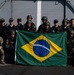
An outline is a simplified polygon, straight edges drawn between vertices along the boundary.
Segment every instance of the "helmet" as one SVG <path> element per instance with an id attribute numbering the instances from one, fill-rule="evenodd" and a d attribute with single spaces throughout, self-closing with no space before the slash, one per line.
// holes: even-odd
<path id="1" fill-rule="evenodd" d="M 29 16 L 28 14 L 27 19 L 31 18 L 32 20 L 32 16 L 30 14 Z"/>
<path id="2" fill-rule="evenodd" d="M 58 21 L 56 18 L 54 21 L 54 24 L 59 22 Z"/>
<path id="3" fill-rule="evenodd" d="M 21 21 L 22 19 L 21 18 L 17 18 L 17 22 Z"/>
<path id="4" fill-rule="evenodd" d="M 68 20 L 67 19 L 63 19 L 62 23 L 66 22 L 68 25 Z"/>
<path id="5" fill-rule="evenodd" d="M 2 17 L 0 21 L 2 22 L 5 22 L 5 19 L 3 18 Z"/>
<path id="6" fill-rule="evenodd" d="M 44 16 L 42 17 L 42 21 L 45 20 L 47 20 L 47 18 L 48 17 Z"/>
<path id="7" fill-rule="evenodd" d="M 10 22 L 14 21 L 14 19 L 12 18 L 10 18 L 9 21 Z"/>
<path id="8" fill-rule="evenodd" d="M 32 21 L 27 21 L 27 25 L 29 23 L 32 23 Z"/>
<path id="9" fill-rule="evenodd" d="M 70 22 L 72 25 L 72 21 L 74 20 L 74 18 L 71 18 Z"/>
<path id="10" fill-rule="evenodd" d="M 45 24 L 46 26 L 50 26 L 50 22 L 46 22 Z"/>

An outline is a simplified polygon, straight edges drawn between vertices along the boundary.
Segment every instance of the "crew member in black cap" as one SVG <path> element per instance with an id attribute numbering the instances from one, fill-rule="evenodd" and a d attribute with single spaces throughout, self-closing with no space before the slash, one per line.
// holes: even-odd
<path id="1" fill-rule="evenodd" d="M 11 18 L 9 20 L 9 25 L 7 27 L 7 31 L 6 32 L 7 38 L 9 38 L 12 31 L 14 30 L 15 32 L 16 28 L 14 24 L 14 20 L 15 19 Z"/>
<path id="2" fill-rule="evenodd" d="M 23 26 L 21 22 L 22 22 L 22 19 L 21 18 L 17 18 L 17 23 L 16 30 L 23 30 Z"/>
<path id="3" fill-rule="evenodd" d="M 5 19 L 3 18 L 1 18 L 1 24 L 0 25 L 1 29 L 0 30 L 1 36 L 5 42 L 6 36 L 6 29 L 7 25 L 5 23 Z"/>
<path id="4" fill-rule="evenodd" d="M 63 31 L 64 33 L 64 31 L 68 32 L 69 31 L 68 20 L 67 19 L 63 19 L 61 27 L 61 31 Z"/>
<path id="5" fill-rule="evenodd" d="M 60 32 L 61 28 L 58 23 L 58 20 L 56 18 L 54 21 L 54 26 L 52 27 L 52 31 L 53 33 L 57 33 Z"/>

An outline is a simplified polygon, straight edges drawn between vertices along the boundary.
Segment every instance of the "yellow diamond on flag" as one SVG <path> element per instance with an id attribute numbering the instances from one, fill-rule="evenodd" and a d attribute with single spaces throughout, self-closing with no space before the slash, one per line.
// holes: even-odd
<path id="1" fill-rule="evenodd" d="M 54 55 L 58 52 L 59 52 L 63 49 L 57 45 L 43 35 L 40 35 L 40 36 L 33 40 L 27 44 L 23 45 L 21 48 L 32 56 L 39 61 L 42 62 Z"/>

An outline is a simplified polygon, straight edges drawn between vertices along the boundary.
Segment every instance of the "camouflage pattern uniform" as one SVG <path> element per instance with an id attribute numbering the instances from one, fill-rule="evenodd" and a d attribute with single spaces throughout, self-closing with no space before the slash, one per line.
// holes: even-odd
<path id="1" fill-rule="evenodd" d="M 43 33 L 51 33 L 50 22 L 46 22 L 44 26 Z"/>
<path id="2" fill-rule="evenodd" d="M 36 25 L 32 22 L 32 18 L 33 19 L 31 15 L 28 15 L 26 19 L 27 19 L 26 23 L 25 23 L 23 28 L 25 28 L 23 29 L 27 28 L 27 24 L 29 20 L 30 22 L 31 20 L 32 26 L 36 31 Z"/>
<path id="3" fill-rule="evenodd" d="M 49 19 L 45 16 L 43 16 L 42 19 L 42 23 L 38 28 L 37 32 L 40 33 L 38 32 L 43 33 L 44 32 L 44 28 L 46 23 L 48 20 Z"/>
<path id="4" fill-rule="evenodd" d="M 32 23 L 32 21 L 27 21 L 27 23 L 25 27 L 24 28 L 25 31 L 34 32 L 36 31 L 36 27 L 35 29 Z"/>
<path id="5" fill-rule="evenodd" d="M 5 23 L 5 19 L 1 18 L 1 22 L 0 27 L 1 25 L 0 33 L 1 31 L 1 36 L 3 39 L 5 43 L 6 35 L 6 29 L 7 25 Z"/>
<path id="6" fill-rule="evenodd" d="M 74 33 L 73 29 L 70 33 L 67 44 L 68 54 L 68 65 L 70 65 L 74 66 Z"/>
<path id="7" fill-rule="evenodd" d="M 2 37 L 0 37 L 0 62 L 3 64 L 5 64 L 4 59 L 5 55 L 4 54 L 3 45 L 2 47 L 3 41 Z"/>
<path id="8" fill-rule="evenodd" d="M 72 18 L 70 22 L 71 22 L 71 25 L 69 26 L 70 30 L 74 30 L 74 18 Z"/>

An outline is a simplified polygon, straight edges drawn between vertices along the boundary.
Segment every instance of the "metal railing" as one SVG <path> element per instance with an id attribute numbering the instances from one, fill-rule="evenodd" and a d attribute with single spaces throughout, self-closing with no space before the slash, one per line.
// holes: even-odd
<path id="1" fill-rule="evenodd" d="M 74 5 L 72 4 L 70 0 L 66 0 L 66 1 L 74 10 Z"/>
<path id="2" fill-rule="evenodd" d="M 0 9 L 9 1 L 11 0 L 4 0 L 4 1 L 0 3 Z"/>

